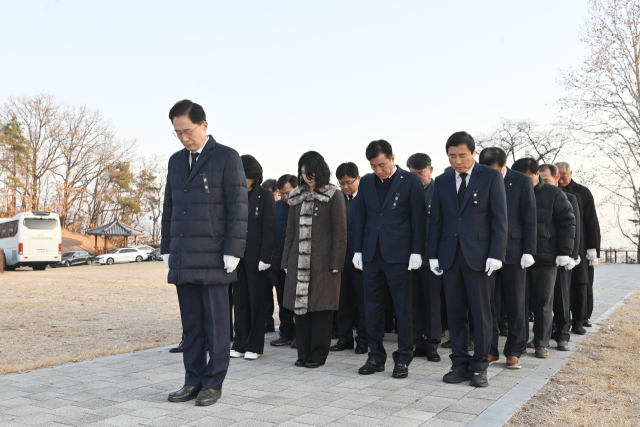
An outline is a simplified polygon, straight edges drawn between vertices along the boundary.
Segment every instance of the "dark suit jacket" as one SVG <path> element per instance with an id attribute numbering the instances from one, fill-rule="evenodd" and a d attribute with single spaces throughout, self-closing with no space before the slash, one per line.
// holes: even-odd
<path id="1" fill-rule="evenodd" d="M 587 249 L 596 249 L 599 257 L 600 251 L 601 236 L 599 222 L 596 211 L 594 199 L 592 194 L 588 188 L 579 184 L 572 180 L 566 187 L 568 189 L 579 194 L 580 194 L 582 200 L 583 214 L 583 219 L 584 223 L 583 227 L 584 233 L 583 237 Z"/>
<path id="2" fill-rule="evenodd" d="M 347 247 L 346 258 L 350 261 L 352 260 L 354 252 L 353 250 L 354 230 L 354 223 L 356 211 L 356 199 L 361 196 L 359 192 L 354 199 L 348 202 L 345 194 L 345 202 L 347 217 Z"/>
<path id="3" fill-rule="evenodd" d="M 426 212 L 425 233 L 425 245 L 423 257 L 423 266 L 428 266 L 427 258 L 428 256 L 429 232 L 429 224 L 431 211 L 431 207 L 432 201 L 435 185 L 435 180 L 432 178 L 431 182 L 429 183 L 427 187 L 424 191 L 425 199 Z"/>
<path id="4" fill-rule="evenodd" d="M 273 253 L 273 260 L 276 269 L 280 269 L 282 258 L 285 237 L 289 210 L 289 205 L 282 200 L 278 200 L 276 204 L 275 239 Z"/>
<path id="5" fill-rule="evenodd" d="M 507 247 L 505 259 L 505 264 L 519 264 L 523 254 L 536 255 L 537 237 L 536 202 L 532 181 L 529 177 L 521 173 L 507 168 L 504 180 L 506 199 L 507 203 L 508 225 L 508 234 Z"/>
<path id="6" fill-rule="evenodd" d="M 249 269 L 257 272 L 260 260 L 266 264 L 273 264 L 272 260 L 275 237 L 276 204 L 272 192 L 259 186 L 256 186 L 249 197 L 248 206 L 248 219 L 247 240 L 244 255 L 244 260 L 246 265 Z"/>
<path id="7" fill-rule="evenodd" d="M 487 258 L 493 258 L 504 262 L 507 243 L 507 210 L 504 184 L 502 174 L 489 167 L 475 163 L 470 177 L 468 185 L 461 207 L 458 203 L 455 169 L 449 170 L 436 178 L 430 218 L 429 259 L 438 259 L 440 268 L 447 271 L 453 263 L 459 242 L 464 257 L 470 268 L 476 271 L 484 271 Z"/>
<path id="8" fill-rule="evenodd" d="M 362 253 L 364 262 L 369 262 L 373 259 L 378 243 L 384 260 L 390 263 L 408 263 L 411 254 L 422 254 L 424 250 L 425 226 L 425 203 L 422 183 L 418 176 L 398 167 L 390 189 L 384 203 L 380 205 L 374 179 L 380 179 L 374 174 L 368 174 L 361 179 L 355 208 L 353 251 Z"/>

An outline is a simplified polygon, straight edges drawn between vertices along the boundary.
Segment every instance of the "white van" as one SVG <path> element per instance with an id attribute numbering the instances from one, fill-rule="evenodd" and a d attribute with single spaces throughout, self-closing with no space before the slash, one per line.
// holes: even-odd
<path id="1" fill-rule="evenodd" d="M 29 266 L 36 270 L 43 270 L 49 265 L 57 263 L 61 260 L 62 249 L 60 220 L 58 214 L 42 211 L 31 211 L 17 214 L 13 219 L 0 219 L 0 248 L 4 250 L 5 256 L 5 270 L 10 271 L 22 266 Z"/>

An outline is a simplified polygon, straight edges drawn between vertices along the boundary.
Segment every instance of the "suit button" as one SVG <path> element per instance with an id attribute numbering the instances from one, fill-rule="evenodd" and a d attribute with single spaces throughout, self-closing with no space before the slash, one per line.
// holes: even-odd
<path id="1" fill-rule="evenodd" d="M 182 215 L 185 215 L 186 213 L 186 211 L 182 211 Z"/>
<path id="2" fill-rule="evenodd" d="M 454 234 L 454 237 L 457 237 L 458 235 L 459 234 Z"/>
<path id="3" fill-rule="evenodd" d="M 380 227 L 377 227 L 378 230 Z"/>
<path id="4" fill-rule="evenodd" d="M 180 237 L 184 237 L 184 233 L 182 233 L 181 232 Z"/>
<path id="5" fill-rule="evenodd" d="M 383 216 L 383 213 L 381 213 L 380 216 Z"/>
<path id="6" fill-rule="evenodd" d="M 184 193 L 188 193 L 189 190 L 188 189 L 184 189 Z"/>
<path id="7" fill-rule="evenodd" d="M 463 220 L 461 219 L 463 218 L 458 218 L 459 221 Z"/>

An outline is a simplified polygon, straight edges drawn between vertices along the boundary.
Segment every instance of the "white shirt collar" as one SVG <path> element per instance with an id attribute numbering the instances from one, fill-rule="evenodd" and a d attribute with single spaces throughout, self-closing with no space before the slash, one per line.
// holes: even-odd
<path id="1" fill-rule="evenodd" d="M 466 172 L 467 174 L 467 180 L 469 179 L 472 172 L 474 168 L 475 164 L 474 162 L 474 165 Z M 455 170 L 456 179 L 459 179 L 460 177 L 460 173 L 456 171 Z"/>
<path id="2" fill-rule="evenodd" d="M 397 170 L 397 166 L 394 165 L 394 169 L 393 171 L 387 179 L 389 179 L 394 175 Z M 386 181 L 382 179 L 381 179 L 382 182 Z"/>
<path id="3" fill-rule="evenodd" d="M 503 179 L 506 178 L 506 174 L 508 169 L 507 167 L 504 167 L 504 172 L 502 173 L 503 177 Z"/>

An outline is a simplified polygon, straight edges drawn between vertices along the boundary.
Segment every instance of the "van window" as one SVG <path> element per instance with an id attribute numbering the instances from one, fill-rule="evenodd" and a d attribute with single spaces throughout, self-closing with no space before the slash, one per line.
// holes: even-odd
<path id="1" fill-rule="evenodd" d="M 9 238 L 13 237 L 17 234 L 18 226 L 18 221 L 9 221 L 11 222 L 6 222 L 2 224 L 0 224 L 0 238 Z"/>
<path id="2" fill-rule="evenodd" d="M 25 227 L 29 229 L 44 230 L 52 230 L 56 228 L 58 224 L 55 219 L 44 219 L 26 218 L 23 223 Z"/>

